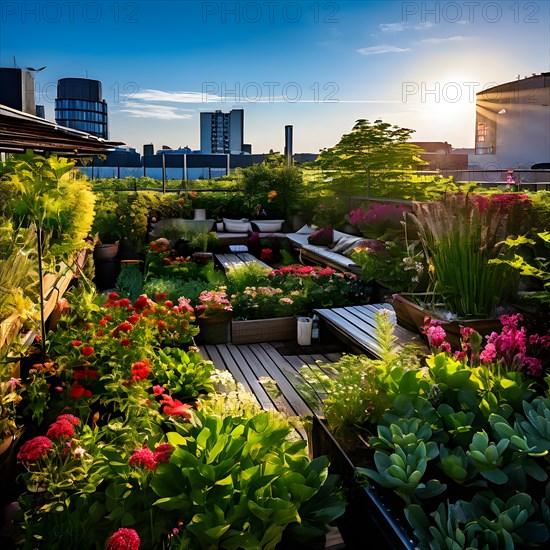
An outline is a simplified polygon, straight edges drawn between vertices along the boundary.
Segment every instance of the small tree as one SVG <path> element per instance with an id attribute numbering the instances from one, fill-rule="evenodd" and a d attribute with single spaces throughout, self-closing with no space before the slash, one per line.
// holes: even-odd
<path id="1" fill-rule="evenodd" d="M 321 189 L 340 194 L 411 199 L 424 199 L 439 195 L 451 180 L 437 176 L 424 176 L 420 178 L 416 175 L 417 167 L 428 164 L 419 157 L 422 149 L 409 141 L 414 130 L 403 128 L 378 120 L 372 122 L 362 119 L 357 121 L 351 132 L 343 136 L 338 144 L 331 148 L 323 150 L 317 160 L 312 164 L 312 168 L 321 170 L 323 181 L 317 183 Z"/>

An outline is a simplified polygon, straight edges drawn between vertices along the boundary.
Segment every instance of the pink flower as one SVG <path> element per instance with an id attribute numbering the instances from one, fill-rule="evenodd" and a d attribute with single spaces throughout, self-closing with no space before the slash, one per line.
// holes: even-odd
<path id="1" fill-rule="evenodd" d="M 170 457 L 174 450 L 171 444 L 161 444 L 156 447 L 154 455 L 154 458 L 157 464 L 169 462 Z"/>
<path id="2" fill-rule="evenodd" d="M 165 390 L 162 386 L 158 385 L 154 385 L 156 386 L 153 386 L 153 392 L 155 396 L 158 396 L 163 394 Z"/>
<path id="3" fill-rule="evenodd" d="M 460 330 L 460 334 L 462 339 L 467 341 L 475 330 L 470 327 L 461 327 Z"/>
<path id="4" fill-rule="evenodd" d="M 134 451 L 128 462 L 132 467 L 143 466 L 149 470 L 154 470 L 157 465 L 154 454 L 149 448 L 145 447 Z"/>
<path id="5" fill-rule="evenodd" d="M 493 361 L 496 357 L 497 354 L 496 349 L 494 344 L 490 343 L 488 343 L 480 354 L 480 360 L 484 363 L 489 363 Z"/>
<path id="6" fill-rule="evenodd" d="M 106 550 L 138 550 L 141 542 L 137 532 L 133 529 L 125 528 L 121 528 L 113 534 L 109 539 L 107 543 Z"/>
<path id="7" fill-rule="evenodd" d="M 22 462 L 34 462 L 47 455 L 48 451 L 53 448 L 52 441 L 47 437 L 39 436 L 30 440 L 23 444 L 17 456 L 17 459 Z"/>
<path id="8" fill-rule="evenodd" d="M 80 419 L 77 417 L 71 414 L 63 414 L 59 416 L 58 415 L 57 421 L 61 420 L 65 420 L 69 422 L 73 425 L 76 426 L 80 423 Z"/>
<path id="9" fill-rule="evenodd" d="M 459 361 L 466 361 L 467 357 L 467 355 L 465 351 L 456 351 L 454 354 L 454 358 Z"/>
<path id="10" fill-rule="evenodd" d="M 531 376 L 537 377 L 543 374 L 542 360 L 532 357 L 524 357 L 524 367 L 527 369 L 527 373 Z"/>
<path id="11" fill-rule="evenodd" d="M 60 313 L 62 315 L 70 310 L 70 305 L 67 299 L 65 298 L 61 298 L 56 304 L 56 308 Z"/>
<path id="12" fill-rule="evenodd" d="M 432 346 L 437 347 L 441 346 L 445 340 L 446 336 L 444 329 L 440 326 L 431 326 L 427 329 L 426 333 L 428 337 L 429 344 Z"/>

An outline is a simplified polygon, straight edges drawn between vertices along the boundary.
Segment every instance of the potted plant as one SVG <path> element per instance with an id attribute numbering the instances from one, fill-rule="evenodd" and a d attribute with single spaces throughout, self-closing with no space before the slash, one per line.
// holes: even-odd
<path id="1" fill-rule="evenodd" d="M 94 259 L 99 261 L 106 260 L 111 260 L 117 255 L 119 247 L 119 241 L 122 235 L 121 230 L 121 226 L 117 210 L 118 204 L 114 201 L 105 196 L 102 200 L 98 200 L 96 204 L 96 212 L 92 228 L 92 232 L 98 236 L 98 242 L 94 249 Z"/>
<path id="2" fill-rule="evenodd" d="M 229 301 L 224 287 L 220 287 L 216 290 L 204 290 L 199 296 L 199 303 L 195 308 L 198 323 L 200 330 L 200 335 L 208 344 L 216 344 L 225 343 L 230 340 L 230 330 L 232 314 L 233 309 Z"/>

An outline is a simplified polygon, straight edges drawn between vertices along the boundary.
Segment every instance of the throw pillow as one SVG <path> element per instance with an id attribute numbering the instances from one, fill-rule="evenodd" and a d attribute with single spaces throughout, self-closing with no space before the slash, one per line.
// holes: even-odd
<path id="1" fill-rule="evenodd" d="M 342 236 L 332 248 L 332 252 L 343 254 L 346 250 L 357 245 L 355 244 L 363 238 L 355 236 L 348 235 L 350 236 Z"/>
<path id="2" fill-rule="evenodd" d="M 331 224 L 319 229 L 310 234 L 307 241 L 311 244 L 319 246 L 329 246 L 333 241 L 333 237 L 334 233 Z"/>

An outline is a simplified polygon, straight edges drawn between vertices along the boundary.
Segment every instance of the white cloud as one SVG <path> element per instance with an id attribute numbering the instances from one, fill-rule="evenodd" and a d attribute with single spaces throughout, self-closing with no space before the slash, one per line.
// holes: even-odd
<path id="1" fill-rule="evenodd" d="M 414 26 L 414 29 L 419 30 L 426 30 L 432 28 L 434 25 L 434 23 L 430 22 L 423 22 L 418 25 Z"/>
<path id="2" fill-rule="evenodd" d="M 185 111 L 174 106 L 154 105 L 129 101 L 124 104 L 124 108 L 120 109 L 118 112 L 127 113 L 134 118 L 151 118 L 165 120 L 184 119 L 188 119 L 192 118 L 192 115 L 188 113 L 181 113 L 181 111 Z"/>
<path id="3" fill-rule="evenodd" d="M 379 24 L 379 28 L 384 32 L 399 32 L 405 30 L 406 26 L 406 23 L 402 22 L 398 23 Z"/>
<path id="4" fill-rule="evenodd" d="M 375 46 L 363 48 L 358 49 L 357 52 L 365 56 L 382 54 L 389 53 L 399 53 L 403 52 L 410 51 L 410 48 L 400 48 L 395 46 L 387 45 L 378 45 L 380 46 Z"/>
<path id="5" fill-rule="evenodd" d="M 469 37 L 462 36 L 460 35 L 456 35 L 446 38 L 436 38 L 426 39 L 422 40 L 423 43 L 432 44 L 439 44 L 447 42 L 460 42 L 465 40 Z"/>
<path id="6" fill-rule="evenodd" d="M 220 101 L 221 98 L 217 95 L 208 91 L 202 92 L 192 92 L 188 91 L 170 92 L 160 90 L 146 89 L 132 95 L 132 99 L 137 99 L 146 101 L 180 103 L 200 103 Z"/>

